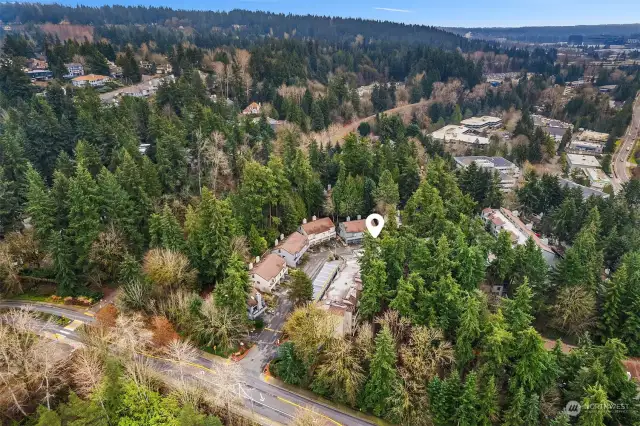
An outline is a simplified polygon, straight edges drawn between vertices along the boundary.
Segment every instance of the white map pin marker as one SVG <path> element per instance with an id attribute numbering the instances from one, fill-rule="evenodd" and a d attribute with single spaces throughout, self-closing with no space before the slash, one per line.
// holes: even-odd
<path id="1" fill-rule="evenodd" d="M 379 214 L 375 213 L 370 215 L 366 218 L 366 226 L 371 235 L 375 238 L 377 238 L 381 232 L 384 226 L 384 218 Z"/>

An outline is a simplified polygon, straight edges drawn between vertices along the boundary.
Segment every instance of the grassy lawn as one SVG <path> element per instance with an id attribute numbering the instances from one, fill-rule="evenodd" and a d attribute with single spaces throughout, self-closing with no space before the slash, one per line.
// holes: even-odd
<path id="1" fill-rule="evenodd" d="M 638 148 L 638 145 L 637 140 L 631 151 L 631 156 L 630 154 L 629 162 L 635 165 L 637 165 L 637 161 L 635 155 L 636 152 Z"/>
<path id="2" fill-rule="evenodd" d="M 22 294 L 11 297 L 12 300 L 21 300 L 35 302 L 43 302 L 52 303 L 63 304 L 62 301 L 58 302 L 51 301 L 49 295 L 45 295 L 29 293 L 24 293 L 26 294 Z"/>

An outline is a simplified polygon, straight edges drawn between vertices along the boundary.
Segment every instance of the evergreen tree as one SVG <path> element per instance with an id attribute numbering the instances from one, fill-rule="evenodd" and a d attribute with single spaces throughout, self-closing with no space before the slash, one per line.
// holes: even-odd
<path id="1" fill-rule="evenodd" d="M 290 270 L 290 281 L 286 283 L 286 287 L 288 290 L 288 299 L 296 306 L 302 305 L 313 300 L 313 283 L 303 270 L 299 269 Z"/>
<path id="2" fill-rule="evenodd" d="M 418 275 L 414 273 L 406 279 L 402 278 L 398 282 L 396 295 L 391 301 L 389 305 L 390 308 L 397 311 L 402 316 L 408 318 L 413 318 L 415 314 L 415 310 L 413 305 L 414 299 L 415 289 L 412 283 L 417 279 L 420 279 Z"/>
<path id="3" fill-rule="evenodd" d="M 389 170 L 384 170 L 381 175 L 378 185 L 374 193 L 376 203 L 383 212 L 385 211 L 387 206 L 396 206 L 399 201 L 399 192 L 397 183 L 393 180 L 393 176 Z"/>
<path id="4" fill-rule="evenodd" d="M 98 189 L 97 185 L 87 169 L 80 164 L 77 164 L 75 175 L 70 179 L 69 186 L 69 227 L 68 229 L 70 241 L 72 245 L 75 262 L 75 266 L 78 271 L 84 271 L 87 265 L 89 251 L 93 242 L 100 232 L 101 227 L 100 223 Z"/>
<path id="5" fill-rule="evenodd" d="M 246 318 L 247 302 L 249 298 L 249 292 L 250 288 L 249 277 L 245 264 L 237 254 L 233 254 L 231 257 L 225 270 L 225 275 L 222 282 L 218 282 L 214 291 L 214 296 L 216 304 L 222 308 L 226 308 L 235 313 L 241 318 Z"/>
<path id="6" fill-rule="evenodd" d="M 479 413 L 478 409 L 479 405 L 479 400 L 476 379 L 476 373 L 473 372 L 468 374 L 466 378 L 462 395 L 460 399 L 460 404 L 457 411 L 457 416 L 458 424 L 471 426 L 478 425 L 478 421 Z"/>
<path id="7" fill-rule="evenodd" d="M 250 247 L 250 251 L 253 256 L 259 256 L 263 254 L 267 249 L 267 243 L 266 239 L 259 234 L 255 226 L 252 223 L 248 236 L 248 240 Z"/>
<path id="8" fill-rule="evenodd" d="M 159 247 L 178 252 L 183 251 L 185 247 L 184 233 L 177 219 L 172 212 L 169 206 L 165 204 L 161 213 L 155 213 L 151 216 L 149 233 L 150 235 L 150 247 Z"/>
<path id="9" fill-rule="evenodd" d="M 514 251 L 512 247 L 511 234 L 505 231 L 501 231 L 498 235 L 497 239 L 494 244 L 492 251 L 495 257 L 489 266 L 489 271 L 495 282 L 502 283 L 507 277 L 513 266 L 515 259 Z"/>
<path id="10" fill-rule="evenodd" d="M 384 326 L 375 338 L 375 352 L 371 361 L 369 377 L 364 390 L 363 399 L 364 407 L 373 412 L 377 416 L 384 416 L 388 414 L 392 407 L 391 397 L 395 388 L 399 383 L 399 378 L 396 369 L 396 351 L 394 339 L 388 327 Z"/>
<path id="11" fill-rule="evenodd" d="M 599 426 L 605 424 L 605 419 L 610 417 L 610 406 L 611 402 L 608 400 L 607 393 L 599 383 L 594 385 L 590 385 L 585 389 L 586 395 L 581 402 L 581 406 L 584 407 L 581 411 L 578 421 L 578 426 Z"/>
<path id="12" fill-rule="evenodd" d="M 481 381 L 481 390 L 478 403 L 478 423 L 482 426 L 490 426 L 495 423 L 498 418 L 500 409 L 499 402 L 499 394 L 496 385 L 495 377 L 492 375 L 485 381 Z"/>
<path id="13" fill-rule="evenodd" d="M 205 282 L 221 281 L 225 275 L 225 271 L 231 255 L 231 238 L 235 231 L 235 226 L 231 210 L 226 201 L 217 200 L 207 188 L 203 188 L 201 201 L 196 208 L 190 207 L 188 208 L 185 226 L 187 233 L 187 251 L 192 265 L 199 270 L 201 279 Z"/>
<path id="14" fill-rule="evenodd" d="M 473 351 L 476 344 L 481 335 L 482 328 L 482 308 L 481 301 L 478 296 L 468 295 L 465 300 L 464 304 L 466 308 L 462 313 L 460 319 L 460 324 L 457 330 L 456 355 L 456 364 L 461 371 L 465 369 L 468 363 L 473 360 L 474 356 Z"/>
<path id="15" fill-rule="evenodd" d="M 366 268 L 362 268 L 363 293 L 359 305 L 359 313 L 365 318 L 371 318 L 381 311 L 386 298 L 386 294 L 387 276 L 385 263 L 382 259 L 374 258 L 368 264 Z"/>
<path id="16" fill-rule="evenodd" d="M 531 290 L 528 284 L 528 281 L 525 277 L 523 284 L 519 286 L 515 292 L 515 297 L 512 299 L 503 299 L 504 311 L 506 322 L 510 331 L 515 333 L 526 330 L 530 325 L 533 319 L 531 314 L 532 310 L 531 304 L 532 294 Z"/>
<path id="17" fill-rule="evenodd" d="M 526 423 L 524 422 L 525 402 L 525 393 L 522 388 L 518 388 L 510 401 L 509 408 L 505 411 L 503 419 L 503 426 L 526 426 Z"/>
<path id="18" fill-rule="evenodd" d="M 31 218 L 32 223 L 35 229 L 37 236 L 41 243 L 46 243 L 54 227 L 55 213 L 55 206 L 54 201 L 51 197 L 39 173 L 29 164 L 26 175 L 28 184 L 27 199 L 27 207 L 26 212 Z"/>
<path id="19" fill-rule="evenodd" d="M 311 109 L 311 129 L 316 132 L 322 131 L 325 127 L 325 118 L 318 102 L 313 102 Z"/>

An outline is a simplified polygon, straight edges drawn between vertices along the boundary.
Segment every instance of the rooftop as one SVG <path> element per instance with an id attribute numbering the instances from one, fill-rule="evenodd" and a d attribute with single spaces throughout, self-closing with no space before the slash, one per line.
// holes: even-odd
<path id="1" fill-rule="evenodd" d="M 592 167 L 599 168 L 600 164 L 595 156 L 575 154 L 567 154 L 567 158 L 570 163 L 572 167 Z"/>
<path id="2" fill-rule="evenodd" d="M 250 273 L 255 274 L 259 276 L 268 281 L 277 276 L 282 270 L 285 266 L 285 261 L 281 257 L 274 254 L 269 254 L 251 269 Z"/>
<path id="3" fill-rule="evenodd" d="M 463 156 L 459 157 L 454 157 L 454 159 L 459 165 L 467 166 L 474 162 L 478 165 L 485 164 L 490 164 L 497 168 L 507 168 L 516 167 L 515 164 L 506 159 L 502 157 L 473 156 Z"/>
<path id="4" fill-rule="evenodd" d="M 578 184 L 572 181 L 566 179 L 560 178 L 559 181 L 561 186 L 568 188 L 575 188 L 580 189 L 582 193 L 583 199 L 586 199 L 592 196 L 596 196 L 604 198 L 608 198 L 609 194 L 595 189 Z"/>
<path id="5" fill-rule="evenodd" d="M 608 141 L 609 134 L 590 130 L 582 130 L 575 135 L 575 139 L 587 141 L 592 141 L 604 143 Z"/>
<path id="6" fill-rule="evenodd" d="M 331 219 L 327 217 L 323 218 L 317 219 L 302 225 L 302 229 L 304 230 L 307 235 L 318 234 L 325 232 L 335 228 L 335 227 Z"/>
<path id="7" fill-rule="evenodd" d="M 93 74 L 89 74 L 87 75 L 79 76 L 72 79 L 74 81 L 96 81 L 110 78 L 107 76 Z"/>
<path id="8" fill-rule="evenodd" d="M 487 145 L 489 144 L 489 139 L 485 137 L 475 135 L 471 133 L 471 129 L 464 126 L 454 125 L 448 125 L 430 134 L 434 139 L 446 141 L 457 141 L 470 144 Z"/>
<path id="9" fill-rule="evenodd" d="M 351 233 L 361 233 L 365 231 L 366 229 L 366 220 L 364 219 L 358 219 L 360 220 L 355 220 L 342 223 L 345 228 L 345 231 Z"/>
<path id="10" fill-rule="evenodd" d="M 464 126 L 476 127 L 480 126 L 491 125 L 496 125 L 502 122 L 501 118 L 489 116 L 483 116 L 481 117 L 472 117 L 468 119 L 462 120 L 461 123 Z"/>
<path id="11" fill-rule="evenodd" d="M 295 254 L 300 252 L 308 242 L 308 237 L 298 232 L 294 232 L 285 239 L 277 248 L 281 249 L 291 254 Z"/>

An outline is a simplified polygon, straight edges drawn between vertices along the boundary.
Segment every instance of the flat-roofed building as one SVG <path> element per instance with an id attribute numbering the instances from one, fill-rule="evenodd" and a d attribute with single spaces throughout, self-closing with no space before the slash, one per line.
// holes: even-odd
<path id="1" fill-rule="evenodd" d="M 600 164 L 595 156 L 590 155 L 576 154 L 566 154 L 567 162 L 571 169 L 578 168 L 600 168 Z"/>
<path id="2" fill-rule="evenodd" d="M 571 152 L 594 155 L 601 154 L 603 151 L 604 145 L 600 143 L 595 142 L 591 142 L 579 140 L 573 140 L 567 149 Z"/>
<path id="3" fill-rule="evenodd" d="M 460 124 L 468 128 L 476 130 L 481 130 L 500 127 L 502 124 L 502 119 L 498 117 L 486 116 L 480 117 L 472 117 L 468 119 L 462 120 Z"/>
<path id="4" fill-rule="evenodd" d="M 453 125 L 448 125 L 436 131 L 435 131 L 430 134 L 433 139 L 441 141 L 445 143 L 460 143 L 472 145 L 488 145 L 490 140 L 486 137 L 476 135 L 472 130 L 465 126 Z"/>
<path id="5" fill-rule="evenodd" d="M 599 190 L 603 190 L 606 186 L 611 184 L 610 178 L 600 169 L 591 169 L 587 168 L 583 170 L 589 180 L 591 187 Z"/>
<path id="6" fill-rule="evenodd" d="M 520 174 L 520 169 L 513 163 L 501 157 L 471 156 L 465 156 L 461 157 L 454 157 L 455 162 L 459 168 L 466 168 L 473 163 L 475 163 L 477 167 L 497 171 L 501 180 L 500 187 L 503 192 L 506 192 L 514 188 L 517 184 Z"/>
<path id="7" fill-rule="evenodd" d="M 559 181 L 560 185 L 565 188 L 577 189 L 581 191 L 583 199 L 587 199 L 592 196 L 595 196 L 603 198 L 608 198 L 609 194 L 599 190 L 582 185 L 576 183 L 567 179 L 560 178 Z"/>

